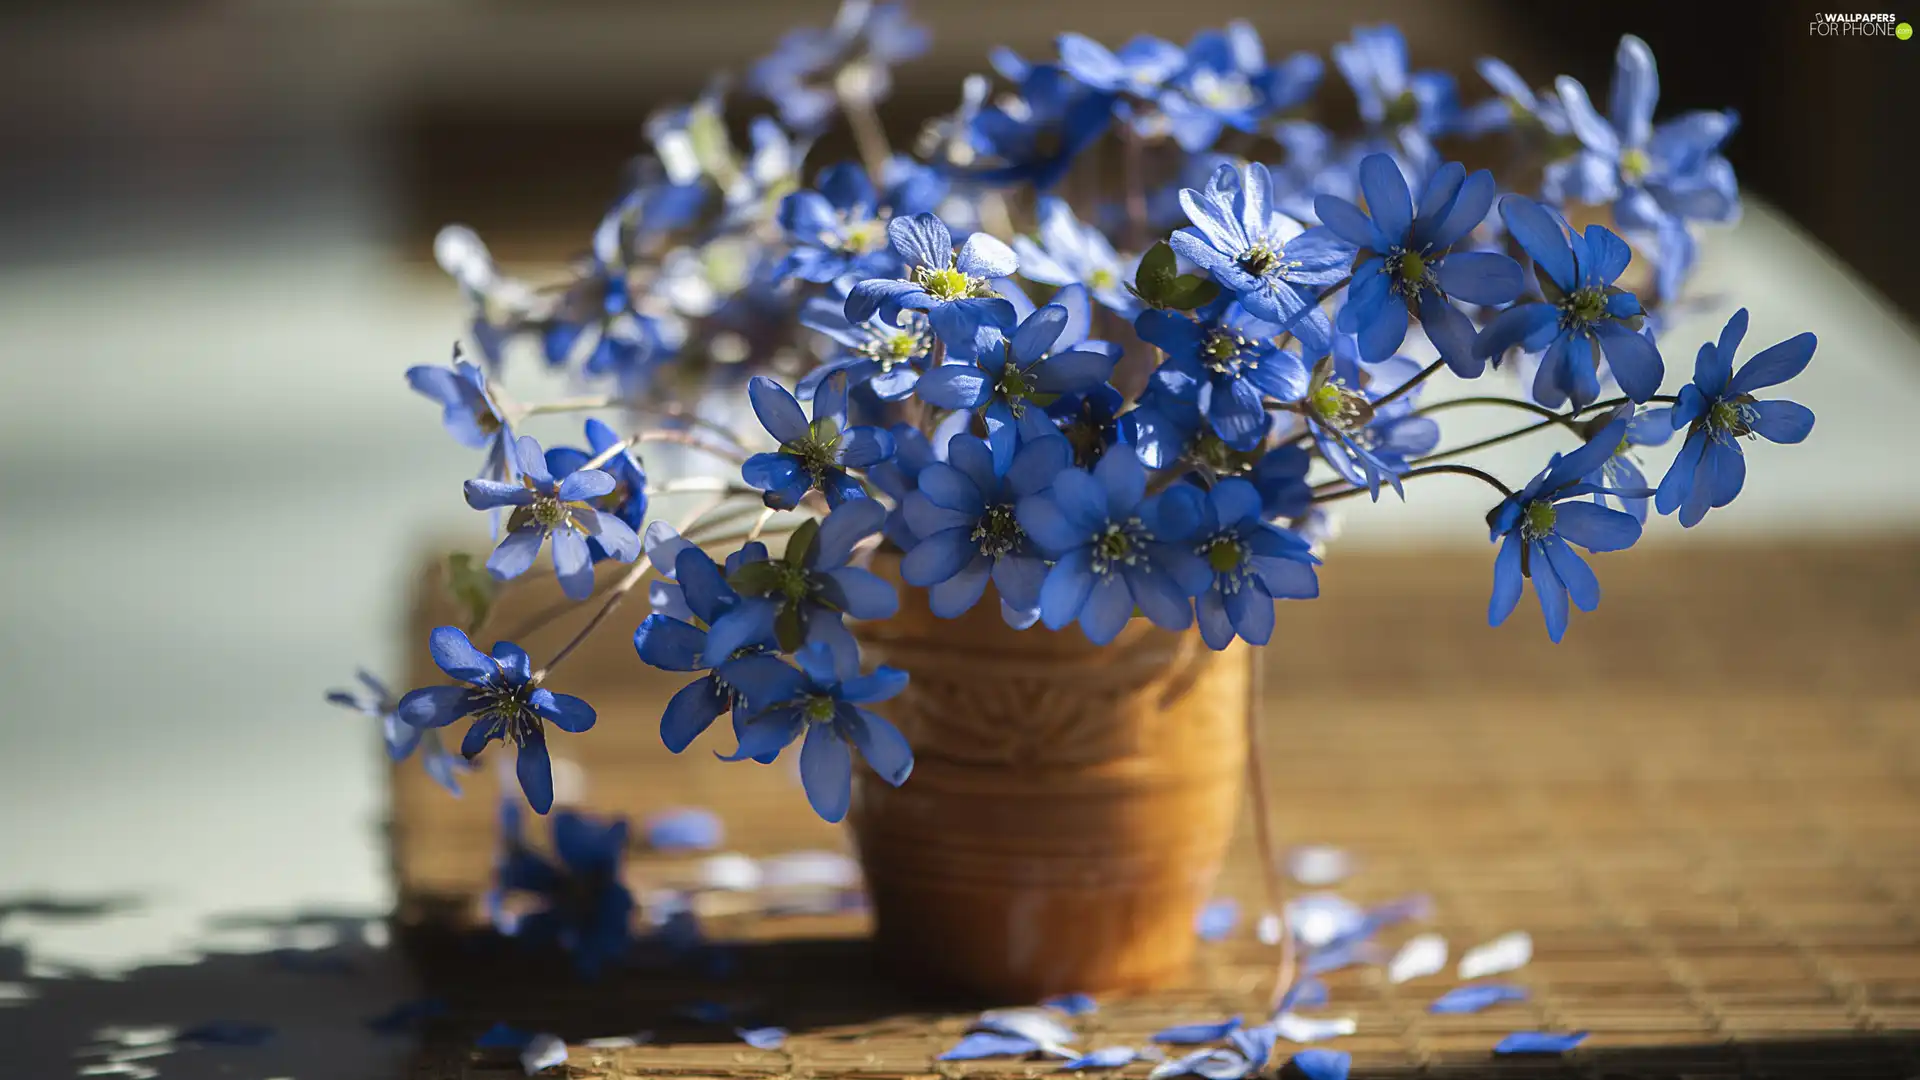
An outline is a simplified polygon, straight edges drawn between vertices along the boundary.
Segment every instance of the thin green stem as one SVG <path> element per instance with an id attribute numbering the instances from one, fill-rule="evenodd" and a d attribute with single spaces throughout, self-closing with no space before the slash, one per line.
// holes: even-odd
<path id="1" fill-rule="evenodd" d="M 610 395 L 577 397 L 537 403 L 522 407 L 521 415 L 526 416 L 594 410 L 613 407 L 620 401 Z"/>
<path id="2" fill-rule="evenodd" d="M 1430 461 L 1455 457 L 1508 442 L 1562 423 L 1562 418 L 1556 417 L 1463 446 L 1435 452 L 1413 460 L 1412 464 L 1418 465 Z"/>
<path id="3" fill-rule="evenodd" d="M 1491 407 L 1504 407 L 1525 411 L 1572 428 L 1578 428 L 1573 414 L 1564 414 L 1521 399 L 1489 396 L 1454 398 L 1424 406 L 1416 411 L 1416 415 L 1425 415 L 1454 408 L 1482 406 Z"/>
<path id="4" fill-rule="evenodd" d="M 1444 360 L 1436 360 L 1407 381 L 1372 403 L 1376 409 L 1407 394 L 1434 374 L 1444 365 Z"/>
<path id="5" fill-rule="evenodd" d="M 1514 491 L 1496 477 L 1484 471 L 1470 466 L 1455 464 L 1438 464 L 1413 469 L 1400 475 L 1402 482 L 1423 476 L 1446 474 L 1470 476 L 1481 480 L 1502 493 L 1503 497 L 1512 497 Z M 1370 489 L 1364 486 L 1355 486 L 1341 480 L 1314 486 L 1313 503 L 1330 502 L 1362 493 L 1367 493 Z"/>
<path id="6" fill-rule="evenodd" d="M 865 88 L 854 84 L 861 79 L 853 67 L 848 67 L 835 80 L 835 90 L 847 119 L 862 161 L 874 184 L 883 184 L 887 165 L 893 155 L 882 123 Z"/>

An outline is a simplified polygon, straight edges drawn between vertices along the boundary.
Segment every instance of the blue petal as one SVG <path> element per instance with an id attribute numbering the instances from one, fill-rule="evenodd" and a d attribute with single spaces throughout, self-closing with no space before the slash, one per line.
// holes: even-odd
<path id="1" fill-rule="evenodd" d="M 992 561 L 991 578 L 1004 602 L 1018 610 L 1037 612 L 1040 602 L 1040 595 L 1047 573 L 1045 561 L 1035 555 L 1020 553 L 1008 553 Z"/>
<path id="2" fill-rule="evenodd" d="M 895 217 L 888 222 L 888 233 L 892 246 L 910 266 L 925 267 L 938 269 L 950 267 L 953 262 L 953 248 L 951 234 L 944 222 L 933 213 L 921 213 L 906 217 Z M 865 321 L 854 317 L 850 312 L 849 321 Z"/>
<path id="3" fill-rule="evenodd" d="M 1086 548 L 1074 548 L 1065 552 L 1049 571 L 1041 590 L 1040 603 L 1042 620 L 1048 629 L 1059 630 L 1073 622 L 1080 614 L 1093 588 L 1094 578 L 1090 568 L 1090 556 Z M 1038 500 L 1023 500 L 1021 507 L 1023 512 L 1029 503 Z"/>
<path id="4" fill-rule="evenodd" d="M 429 635 L 430 653 L 437 666 L 449 676 L 473 684 L 496 683 L 499 670 L 498 662 L 474 646 L 464 632 L 452 625 L 435 628 Z"/>
<path id="5" fill-rule="evenodd" d="M 753 408 L 763 427 L 782 444 L 805 442 L 810 438 L 809 426 L 804 412 L 794 396 L 777 382 L 764 376 L 755 376 L 749 381 L 748 393 Z"/>
<path id="6" fill-rule="evenodd" d="M 1556 504 L 1555 534 L 1594 553 L 1622 550 L 1638 541 L 1641 531 L 1641 525 L 1630 515 L 1590 503 L 1569 501 Z"/>
<path id="7" fill-rule="evenodd" d="M 415 728 L 435 728 L 445 726 L 469 714 L 478 703 L 464 686 L 436 686 L 412 690 L 401 698 L 395 709 L 401 720 Z"/>
<path id="8" fill-rule="evenodd" d="M 1057 529 L 1035 507 L 1036 527 L 1028 529 L 1044 546 L 1058 550 L 1073 546 L 1104 527 L 1109 519 L 1107 491 L 1093 475 L 1078 469 L 1066 469 L 1055 477 L 1050 499 L 1072 533 Z M 1024 509 L 1029 502 L 1038 503 L 1039 499 L 1023 499 L 1017 514 L 1030 513 Z M 1124 455 L 1107 455 L 1108 459 Z M 1041 533 L 1051 534 L 1042 539 Z"/>
<path id="9" fill-rule="evenodd" d="M 732 755 L 716 755 L 720 760 L 729 762 L 750 759 L 764 763 L 772 761 L 799 736 L 806 725 L 797 709 L 781 709 L 741 722 L 737 710 L 735 716 L 738 746 Z"/>
<path id="10" fill-rule="evenodd" d="M 1696 478 L 1709 437 L 1704 431 L 1690 433 L 1656 490 L 1655 507 L 1662 514 L 1671 514 L 1688 500 L 1696 483 Z"/>
<path id="11" fill-rule="evenodd" d="M 1504 254 L 1496 252 L 1467 251 L 1450 254 L 1441 260 L 1436 272 L 1438 282 L 1442 290 L 1454 298 L 1482 306 L 1505 304 L 1518 298 L 1524 288 L 1524 274 L 1518 263 Z"/>
<path id="12" fill-rule="evenodd" d="M 1501 1039 L 1494 1048 L 1495 1054 L 1561 1054 L 1578 1046 L 1587 1036 L 1585 1031 L 1565 1034 L 1530 1031 L 1513 1033 Z"/>
<path id="13" fill-rule="evenodd" d="M 1649 337 L 1612 320 L 1603 320 L 1594 326 L 1612 373 L 1629 398 L 1636 402 L 1644 402 L 1657 393 L 1664 378 L 1664 364 L 1657 349 Z"/>
<path id="14" fill-rule="evenodd" d="M 930 608 L 935 615 L 942 618 L 956 618 L 970 610 L 980 601 L 989 578 L 990 562 L 986 556 L 976 554 L 953 575 L 930 588 L 928 596 Z"/>
<path id="15" fill-rule="evenodd" d="M 1616 234 L 1602 226 L 1596 224 L 1588 226 L 1583 235 L 1588 254 L 1588 264 L 1582 267 L 1584 284 L 1590 287 L 1601 287 L 1612 284 L 1624 271 L 1632 257 L 1631 248 Z"/>
<path id="16" fill-rule="evenodd" d="M 544 736 L 536 732 L 520 744 L 516 762 L 516 773 L 530 807 L 537 813 L 544 815 L 550 811 L 553 800 L 553 792 L 551 762 Z"/>
<path id="17" fill-rule="evenodd" d="M 1027 1056 L 1040 1050 L 1039 1045 L 1030 1039 L 993 1032 L 975 1032 L 965 1036 L 954 1046 L 938 1056 L 936 1060 L 949 1061 L 960 1061 L 1002 1056 Z"/>
<path id="18" fill-rule="evenodd" d="M 1814 413 L 1805 406 L 1790 401 L 1775 400 L 1755 402 L 1750 407 L 1755 413 L 1750 425 L 1754 432 L 1769 440 L 1779 444 L 1795 444 L 1804 440 L 1810 433 L 1815 421 Z"/>
<path id="19" fill-rule="evenodd" d="M 1561 289 L 1570 292 L 1578 287 L 1572 250 L 1564 232 L 1551 215 L 1537 203 L 1522 196 L 1510 195 L 1501 200 L 1500 213 L 1510 232 L 1533 259 Z"/>
<path id="20" fill-rule="evenodd" d="M 946 343 L 950 357 L 962 360 L 970 359 L 992 347 L 1014 325 L 1015 315 L 1011 302 L 999 297 L 970 297 L 935 304 L 928 309 L 928 317 L 935 332 Z"/>
<path id="21" fill-rule="evenodd" d="M 1359 328 L 1358 341 L 1361 358 L 1370 363 L 1378 363 L 1389 359 L 1404 341 L 1409 322 L 1407 308 L 1398 298 L 1390 298 L 1379 306 L 1372 319 Z"/>
<path id="22" fill-rule="evenodd" d="M 913 755 L 907 740 L 895 726 L 882 717 L 868 710 L 855 708 L 849 705 L 841 708 L 853 711 L 855 722 L 846 722 L 849 737 L 868 765 L 888 784 L 898 787 L 908 779 L 913 767 Z M 888 680 L 896 684 L 891 691 L 879 692 L 882 697 L 891 697 L 906 681 L 905 672 L 895 672 L 896 677 Z"/>
<path id="23" fill-rule="evenodd" d="M 1274 600 L 1261 586 L 1249 583 L 1224 597 L 1228 614 L 1239 636 L 1254 645 L 1266 645 L 1271 638 L 1275 622 Z"/>
<path id="24" fill-rule="evenodd" d="M 559 482 L 556 493 L 562 501 L 583 501 L 612 493 L 616 485 L 613 476 L 597 468 L 580 470 L 572 472 Z"/>
<path id="25" fill-rule="evenodd" d="M 1172 630 L 1182 630 L 1193 624 L 1192 594 L 1183 590 L 1170 574 L 1149 565 L 1126 566 L 1122 574 L 1132 598 L 1130 607 L 1135 606 L 1155 625 Z"/>
<path id="26" fill-rule="evenodd" d="M 860 567 L 842 567 L 829 572 L 829 576 L 841 589 L 846 598 L 845 613 L 855 619 L 886 619 L 897 613 L 899 605 L 898 597 L 892 585 L 870 571 Z"/>
<path id="27" fill-rule="evenodd" d="M 1577 609 L 1590 612 L 1597 608 L 1600 598 L 1600 586 L 1590 566 L 1562 540 L 1556 536 L 1548 536 L 1542 541 L 1540 550 L 1544 551 L 1556 575 L 1567 589 L 1570 600 Z"/>
<path id="28" fill-rule="evenodd" d="M 731 701 L 720 689 L 714 678 L 704 677 L 680 689 L 669 701 L 661 719 L 660 732 L 663 744 L 673 753 L 681 753 L 720 716 L 731 708 Z"/>
<path id="29" fill-rule="evenodd" d="M 1452 372 L 1463 379 L 1477 377 L 1485 371 L 1485 359 L 1476 353 L 1476 333 L 1472 321 L 1462 312 L 1437 293 L 1430 290 L 1421 293 L 1419 311 L 1423 329 Z"/>
<path id="30" fill-rule="evenodd" d="M 593 593 L 594 579 L 591 554 L 585 536 L 568 527 L 553 532 L 552 554 L 555 571 L 563 592 L 569 598 L 577 601 L 587 599 Z"/>
<path id="31" fill-rule="evenodd" d="M 993 393 L 992 378 L 982 369 L 971 364 L 949 363 L 934 368 L 922 375 L 915 387 L 916 394 L 929 404 L 945 409 L 968 410 L 978 408 L 990 399 Z"/>
<path id="32" fill-rule="evenodd" d="M 1405 238 L 1412 226 L 1413 207 L 1405 179 L 1391 157 L 1385 154 L 1372 154 L 1361 161 L 1359 168 L 1360 185 L 1376 227 L 1384 238 L 1396 243 Z"/>
<path id="33" fill-rule="evenodd" d="M 1360 248 L 1370 248 L 1377 252 L 1386 252 L 1392 245 L 1392 241 L 1378 233 L 1370 217 L 1352 203 L 1335 195 L 1319 194 L 1314 199 L 1314 212 L 1321 222 L 1343 240 Z"/>
<path id="34" fill-rule="evenodd" d="M 853 426 L 844 432 L 840 449 L 840 464 L 847 468 L 864 469 L 891 458 L 896 448 L 891 434 L 884 429 L 873 426 Z"/>
<path id="35" fill-rule="evenodd" d="M 555 693 L 542 688 L 534 690 L 529 699 L 529 703 L 537 714 L 563 731 L 578 733 L 590 730 L 596 720 L 596 713 L 588 703 L 575 696 Z"/>
<path id="36" fill-rule="evenodd" d="M 1128 1065 L 1139 1057 L 1139 1051 L 1130 1046 L 1110 1046 L 1092 1050 L 1059 1066 L 1062 1071 L 1071 1071 L 1095 1069 L 1118 1068 Z"/>
<path id="37" fill-rule="evenodd" d="M 1550 640 L 1558 644 L 1564 635 L 1569 619 L 1569 607 L 1567 590 L 1552 568 L 1538 542 L 1532 545 L 1529 568 L 1534 590 Z"/>
<path id="38" fill-rule="evenodd" d="M 1470 232 L 1486 220 L 1497 190 L 1497 184 L 1492 174 L 1485 169 L 1474 172 L 1466 178 L 1443 219 L 1429 227 L 1425 241 L 1437 249 L 1449 248 L 1466 238 Z"/>
<path id="39" fill-rule="evenodd" d="M 1115 638 L 1131 618 L 1135 605 L 1133 596 L 1122 574 L 1110 573 L 1091 576 L 1094 584 L 1080 613 L 1080 626 L 1087 639 L 1097 645 L 1105 645 Z"/>
<path id="40" fill-rule="evenodd" d="M 788 1035 L 787 1029 L 777 1027 L 762 1027 L 752 1029 L 736 1028 L 735 1032 L 744 1043 L 756 1049 L 767 1051 L 779 1050 L 786 1042 Z"/>
<path id="41" fill-rule="evenodd" d="M 1005 243 L 985 232 L 977 232 L 968 237 L 955 258 L 954 267 L 962 273 L 973 277 L 994 278 L 1009 277 L 1018 270 L 1018 257 Z"/>
<path id="42" fill-rule="evenodd" d="M 1348 1080 L 1351 1067 L 1351 1056 L 1349 1052 L 1318 1048 L 1300 1050 L 1290 1059 L 1289 1068 L 1303 1080 Z"/>
<path id="43" fill-rule="evenodd" d="M 1137 506 L 1145 493 L 1146 479 L 1145 469 L 1133 454 L 1105 454 L 1095 466 L 1092 474 L 1105 490 L 1108 516 L 1118 517 L 1128 514 Z M 1056 488 L 1060 481 L 1056 477 Z"/>
<path id="44" fill-rule="evenodd" d="M 937 506 L 920 491 L 909 491 L 901 503 L 901 516 L 914 537 L 924 538 L 949 529 L 965 527 L 971 529 L 977 519 L 964 513 Z"/>
<path id="45" fill-rule="evenodd" d="M 1235 1016 L 1219 1022 L 1185 1024 L 1164 1029 L 1152 1035 L 1150 1041 L 1179 1045 L 1188 1045 L 1212 1042 L 1223 1039 L 1243 1025 L 1241 1017 Z"/>
<path id="46" fill-rule="evenodd" d="M 830 823 L 837 823 L 844 818 L 851 801 L 851 757 L 846 743 L 841 740 L 830 724 L 813 722 L 808 727 L 800 758 L 800 774 L 809 802 L 820 817 Z"/>
<path id="47" fill-rule="evenodd" d="M 1500 626 L 1515 608 L 1523 591 L 1525 579 L 1521 567 L 1521 550 L 1523 542 L 1517 529 L 1507 533 L 1494 567 L 1494 585 L 1488 613 L 1489 625 Z"/>
<path id="48" fill-rule="evenodd" d="M 520 483 L 477 478 L 465 481 L 463 487 L 464 499 L 470 507 L 477 510 L 488 510 L 512 506 L 528 505 L 535 499 L 535 492 Z"/>
<path id="49" fill-rule="evenodd" d="M 1733 378 L 1727 389 L 1728 396 L 1748 393 L 1785 382 L 1802 372 L 1810 361 L 1817 344 L 1816 336 L 1811 333 L 1803 333 L 1759 352 L 1748 361 Z"/>
<path id="50" fill-rule="evenodd" d="M 1497 358 L 1516 345 L 1525 345 L 1530 351 L 1545 346 L 1544 337 L 1550 335 L 1557 327 L 1557 310 L 1550 304 L 1529 302 L 1518 304 L 1499 313 L 1481 330 L 1476 340 L 1474 350 L 1477 355 L 1484 358 Z"/>
<path id="51" fill-rule="evenodd" d="M 935 506 L 959 512 L 973 518 L 979 517 L 986 509 L 982 488 L 975 479 L 954 465 L 944 462 L 936 462 L 927 466 L 918 477 L 918 490 Z M 989 456 L 988 469 L 991 476 L 991 462 Z"/>
<path id="52" fill-rule="evenodd" d="M 948 529 L 925 537 L 906 554 L 900 565 L 901 578 L 910 585 L 928 587 L 953 577 L 979 554 L 978 546 L 972 539 L 972 526 Z"/>
<path id="53" fill-rule="evenodd" d="M 1428 1005 L 1429 1013 L 1442 1014 L 1461 1014 L 1476 1013 L 1497 1004 L 1524 1001 L 1528 996 L 1526 989 L 1518 985 L 1497 983 L 1473 983 L 1452 989 Z"/>
<path id="54" fill-rule="evenodd" d="M 845 565 L 858 543 L 880 531 L 885 523 L 886 509 L 873 499 L 860 499 L 850 501 L 831 511 L 821 523 L 808 563 L 814 569 L 825 571 Z"/>

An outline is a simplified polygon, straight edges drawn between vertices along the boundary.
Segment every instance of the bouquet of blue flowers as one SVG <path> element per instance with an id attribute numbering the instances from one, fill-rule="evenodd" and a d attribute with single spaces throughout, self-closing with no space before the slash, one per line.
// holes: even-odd
<path id="1" fill-rule="evenodd" d="M 419 750 L 450 787 L 460 769 L 438 730 L 466 719 L 458 759 L 511 742 L 526 800 L 543 815 L 554 801 L 547 735 L 591 729 L 593 707 L 548 687 L 565 659 L 645 582 L 651 608 L 632 633 L 640 660 L 693 678 L 665 707 L 660 736 L 677 753 L 729 712 L 738 744 L 727 758 L 771 763 L 797 742 L 806 797 L 829 822 L 848 812 L 853 749 L 889 784 L 907 781 L 914 755 L 902 733 L 871 708 L 903 688 L 905 672 L 865 668 L 848 621 L 893 617 L 903 583 L 947 619 L 992 603 L 1011 627 L 1069 628 L 1106 644 L 1133 618 L 1197 634 L 1211 648 L 1270 641 L 1277 600 L 1314 598 L 1330 503 L 1444 475 L 1486 485 L 1494 556 L 1490 623 L 1503 622 L 1530 581 L 1554 640 L 1601 592 L 1582 554 L 1632 546 L 1651 508 L 1691 526 L 1741 492 L 1747 438 L 1798 443 L 1814 423 L 1805 406 L 1759 395 L 1804 369 L 1816 346 L 1810 333 L 1761 349 L 1735 370 L 1747 314 L 1699 349 L 1691 381 L 1669 396 L 1660 328 L 1694 264 L 1697 225 L 1736 219 L 1740 199 L 1721 146 L 1736 126 L 1732 113 L 1692 112 L 1655 123 L 1658 77 L 1646 44 L 1623 38 L 1604 114 L 1572 78 L 1536 90 L 1500 60 L 1480 60 L 1481 93 L 1411 63 L 1394 27 L 1359 28 L 1330 54 L 1270 58 L 1250 24 L 1200 31 L 1187 46 L 1140 36 L 1117 48 L 1067 32 L 1054 58 L 990 57 L 1001 84 L 968 77 L 955 110 L 924 125 L 908 154 L 893 149 L 877 112 L 894 66 L 928 47 L 901 4 L 846 1 L 831 28 L 796 31 L 750 69 L 731 103 L 755 113 L 736 142 L 724 83 L 646 123 L 650 145 L 565 279 L 536 286 L 502 274 L 471 230 L 445 229 L 437 256 L 473 304 L 467 351 L 407 374 L 482 463 L 464 498 L 488 516 L 497 542 L 483 567 L 456 561 L 448 576 L 472 623 L 435 629 L 428 646 L 449 681 L 391 698 L 376 684 L 341 701 L 384 720 L 395 757 Z M 540 660 L 509 640 L 482 652 L 471 639 L 496 591 L 524 581 L 544 547 L 564 596 L 597 607 L 575 640 Z M 1460 460 L 1473 451 L 1533 432 L 1563 443 L 1531 480 L 1511 483 Z M 510 398 L 499 380 L 526 353 L 577 378 L 582 396 L 532 404 Z M 1523 427 L 1443 449 L 1440 410 L 1465 403 L 1523 413 Z M 602 410 L 622 423 L 586 420 L 583 447 L 542 446 L 519 429 L 528 416 Z M 1470 399 L 1423 403 L 1422 392 L 1440 372 L 1505 387 Z M 1684 446 L 1657 486 L 1643 476 L 1635 454 L 1684 430 Z M 642 455 L 656 444 L 717 469 L 661 480 Z M 1337 133 L 1320 123 L 1320 96 L 1352 99 L 1360 124 Z M 809 149 L 844 123 L 859 160 L 818 162 Z M 1516 168 L 1504 178 L 1448 159 L 1492 146 Z M 694 507 L 671 522 L 649 518 L 650 503 L 669 494 Z M 713 407 L 744 392 L 758 430 Z M 888 577 L 865 565 L 877 547 L 898 555 Z"/>

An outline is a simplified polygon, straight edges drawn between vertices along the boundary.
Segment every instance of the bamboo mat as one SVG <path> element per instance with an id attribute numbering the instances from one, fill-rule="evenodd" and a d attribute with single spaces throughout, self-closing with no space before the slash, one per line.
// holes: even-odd
<path id="1" fill-rule="evenodd" d="M 1420 892 L 1432 896 L 1434 919 L 1386 934 L 1389 949 L 1421 929 L 1444 933 L 1455 953 L 1514 929 L 1533 934 L 1534 962 L 1512 975 L 1532 999 L 1467 1016 L 1432 1016 L 1425 1006 L 1459 981 L 1449 972 L 1392 986 L 1377 966 L 1332 973 L 1326 1015 L 1353 1015 L 1358 1033 L 1323 1044 L 1354 1053 L 1354 1076 L 1641 1077 L 1920 1077 L 1920 541 L 1891 539 L 1795 546 L 1657 547 L 1597 559 L 1607 600 L 1551 647 L 1529 597 L 1508 627 L 1484 627 L 1491 554 L 1333 555 L 1317 603 L 1285 604 L 1265 675 L 1264 753 L 1282 842 L 1338 844 L 1361 861 L 1340 893 L 1363 904 Z M 712 935 L 743 941 L 729 978 L 644 970 L 585 985 L 522 955 L 444 931 L 469 915 L 492 858 L 494 780 L 478 775 L 466 799 L 447 799 L 409 763 L 396 773 L 392 838 L 404 923 L 424 978 L 454 1009 L 431 1033 L 413 1076 L 441 1078 L 518 1075 L 513 1056 L 470 1051 L 473 1034 L 496 1020 L 577 1040 L 649 1029 L 655 1044 L 616 1051 L 573 1051 L 573 1076 L 1040 1076 L 1051 1065 L 1002 1060 L 935 1064 L 982 1002 L 930 1002 L 876 974 L 859 915 L 768 920 L 745 911 L 708 920 Z M 679 682 L 649 672 L 617 633 L 589 648 L 555 687 L 592 698 L 603 717 L 591 734 L 556 737 L 555 752 L 587 766 L 586 804 L 635 816 L 678 804 L 710 807 L 726 819 L 729 848 L 757 855 L 846 843 L 809 814 L 790 770 L 715 763 L 703 744 L 676 760 L 657 743 L 658 707 Z M 1273 961 L 1245 918 L 1230 939 L 1205 946 L 1188 987 L 1112 1002 L 1077 1022 L 1086 1046 L 1132 1043 L 1169 1024 L 1260 1013 Z M 787 1026 L 795 1035 L 780 1052 L 751 1050 L 722 1028 L 674 1019 L 675 1009 L 703 999 L 731 1005 L 750 1023 Z M 1501 1035 L 1522 1029 L 1589 1030 L 1588 1041 L 1564 1059 L 1491 1057 Z M 1219 890 L 1252 914 L 1263 907 L 1244 819 Z M 670 881 L 685 865 L 635 854 L 636 881 Z M 564 626 L 527 642 L 538 654 Z"/>

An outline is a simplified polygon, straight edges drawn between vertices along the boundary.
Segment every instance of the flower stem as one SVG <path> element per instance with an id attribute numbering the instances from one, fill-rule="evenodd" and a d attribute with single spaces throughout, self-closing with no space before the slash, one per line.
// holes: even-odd
<path id="1" fill-rule="evenodd" d="M 1563 418 L 1556 416 L 1528 426 L 1462 446 L 1432 453 L 1416 459 L 1411 463 L 1416 464 L 1459 456 L 1504 443 L 1565 422 Z"/>
<path id="2" fill-rule="evenodd" d="M 1428 475 L 1451 474 L 1470 476 L 1477 478 L 1500 491 L 1505 498 L 1514 495 L 1513 490 L 1491 474 L 1473 467 L 1459 464 L 1437 464 L 1413 469 L 1401 475 L 1402 481 Z M 1315 486 L 1312 502 L 1319 503 L 1332 501 L 1369 491 L 1368 487 L 1352 485 L 1341 479 Z"/>
<path id="3" fill-rule="evenodd" d="M 1422 383 L 1444 366 L 1444 360 L 1436 360 L 1407 381 L 1372 403 L 1376 409 L 1405 395 Z"/>
<path id="4" fill-rule="evenodd" d="M 1294 945 L 1291 930 L 1286 918 L 1284 892 L 1271 828 L 1268 798 L 1260 747 L 1260 710 L 1263 697 L 1264 669 L 1262 652 L 1251 650 L 1250 693 L 1246 712 L 1247 778 L 1257 846 L 1268 908 L 1280 921 L 1280 955 L 1268 1010 L 1276 1012 L 1292 984 L 1295 964 Z"/>
<path id="5" fill-rule="evenodd" d="M 522 417 L 527 416 L 592 410 L 611 407 L 618 404 L 618 399 L 612 396 L 586 396 L 560 399 L 523 406 L 521 412 Z"/>
<path id="6" fill-rule="evenodd" d="M 883 186 L 886 167 L 892 156 L 890 145 L 883 126 L 869 96 L 863 93 L 848 93 L 836 79 L 836 93 L 840 100 L 860 156 L 873 184 Z"/>
<path id="7" fill-rule="evenodd" d="M 1572 428 L 1577 428 L 1576 413 L 1564 414 L 1521 399 L 1487 396 L 1474 396 L 1450 399 L 1431 404 L 1416 410 L 1416 415 L 1424 415 L 1453 408 L 1478 406 L 1505 407 L 1525 411 Z"/>

